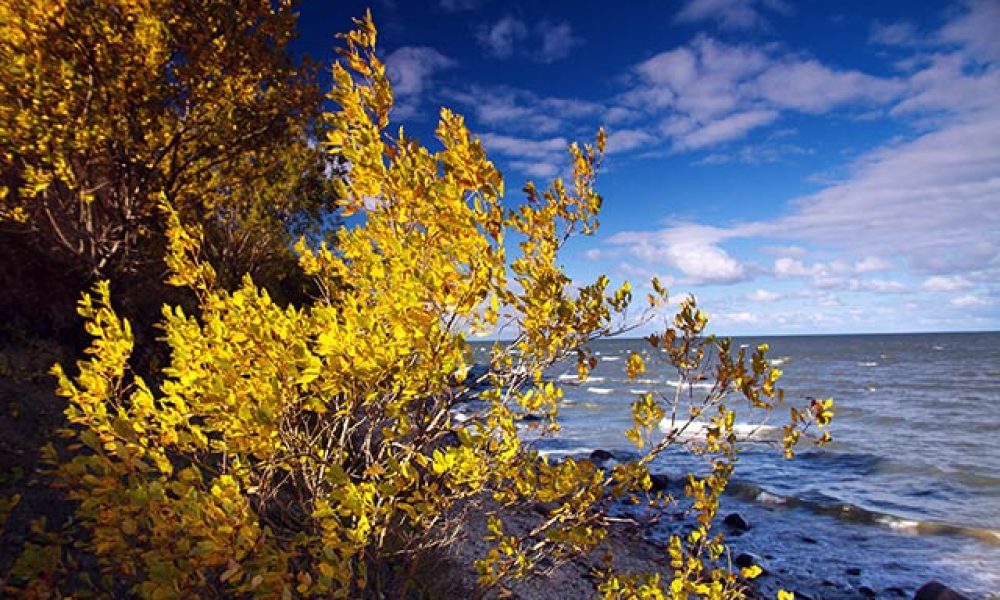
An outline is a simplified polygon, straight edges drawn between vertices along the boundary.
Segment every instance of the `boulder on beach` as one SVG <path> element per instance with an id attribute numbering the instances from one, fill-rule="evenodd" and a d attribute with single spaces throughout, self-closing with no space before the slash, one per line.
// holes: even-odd
<path id="1" fill-rule="evenodd" d="M 970 600 L 968 597 L 950 588 L 941 582 L 935 581 L 930 581 L 917 590 L 913 600 Z"/>

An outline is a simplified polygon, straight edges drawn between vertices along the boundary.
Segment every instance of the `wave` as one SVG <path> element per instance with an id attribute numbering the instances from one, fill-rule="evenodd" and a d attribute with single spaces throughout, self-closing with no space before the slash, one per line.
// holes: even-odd
<path id="1" fill-rule="evenodd" d="M 599 361 L 606 362 L 612 362 L 619 361 L 623 358 L 619 356 L 602 356 Z"/>
<path id="2" fill-rule="evenodd" d="M 679 387 L 688 388 L 689 386 L 694 389 L 701 389 L 710 390 L 715 387 L 715 382 L 679 382 L 675 380 L 671 381 L 666 381 L 665 385 L 675 388 Z"/>
<path id="3" fill-rule="evenodd" d="M 612 393 L 614 390 L 611 388 L 592 387 L 588 387 L 585 391 L 596 394 L 605 395 Z"/>
<path id="4" fill-rule="evenodd" d="M 790 358 L 790 357 L 785 356 L 771 359 L 767 362 L 772 366 L 778 366 L 786 364 Z"/>
<path id="5" fill-rule="evenodd" d="M 581 381 L 576 373 L 565 373 L 559 375 L 557 378 L 558 381 L 566 383 L 577 384 L 584 382 L 591 383 L 597 383 L 605 381 L 606 377 L 594 377 L 588 376 Z"/>
<path id="6" fill-rule="evenodd" d="M 671 427 L 671 417 L 665 417 L 658 425 L 659 430 L 666 435 L 677 430 L 677 439 L 686 441 L 698 439 L 705 436 L 711 426 L 706 421 L 695 421 L 688 424 L 686 420 L 680 419 L 674 423 L 675 427 Z M 734 423 L 733 430 L 738 440 L 777 440 L 781 438 L 782 432 L 781 428 L 767 425 L 746 423 Z"/>
<path id="7" fill-rule="evenodd" d="M 879 363 L 874 361 L 867 361 L 865 362 L 858 362 L 857 364 L 858 366 L 867 367 L 873 367 L 878 366 Z"/>
<path id="8" fill-rule="evenodd" d="M 727 489 L 727 493 L 759 504 L 804 509 L 814 513 L 833 517 L 843 521 L 885 528 L 894 531 L 911 535 L 944 535 L 959 536 L 978 540 L 994 546 L 1000 546 L 1000 531 L 987 528 L 968 527 L 902 517 L 866 508 L 846 502 L 823 501 L 776 494 L 754 484 L 741 481 L 731 481 Z"/>

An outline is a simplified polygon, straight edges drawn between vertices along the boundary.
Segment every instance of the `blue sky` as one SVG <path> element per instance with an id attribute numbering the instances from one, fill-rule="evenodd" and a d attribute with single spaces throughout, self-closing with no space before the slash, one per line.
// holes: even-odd
<path id="1" fill-rule="evenodd" d="M 605 200 L 598 234 L 573 241 L 564 255 L 566 270 L 581 283 L 604 273 L 642 289 L 652 275 L 660 276 L 675 297 L 692 292 L 711 316 L 715 331 L 729 335 L 974 330 L 1000 330 L 1000 34 L 1000 0 L 944 2 L 793 2 L 789 0 L 678 0 L 618 2 L 525 2 L 490 0 L 394 1 L 371 4 L 398 103 L 394 118 L 429 143 L 438 108 L 444 104 L 463 114 L 506 176 L 508 193 L 514 195 L 526 178 L 542 182 L 566 172 L 566 143 L 590 139 L 601 123 L 609 130 L 609 151 L 598 187 Z M 302 3 L 298 49 L 329 61 L 333 32 L 346 30 L 365 3 L 310 1 Z"/>

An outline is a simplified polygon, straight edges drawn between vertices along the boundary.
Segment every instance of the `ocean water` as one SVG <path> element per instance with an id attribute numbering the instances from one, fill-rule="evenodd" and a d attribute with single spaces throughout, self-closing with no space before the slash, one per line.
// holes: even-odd
<path id="1" fill-rule="evenodd" d="M 795 460 L 784 460 L 779 449 L 759 444 L 742 453 L 722 510 L 740 512 L 754 524 L 750 531 L 729 541 L 734 552 L 753 552 L 775 577 L 813 597 L 864 597 L 862 585 L 882 597 L 911 597 L 915 589 L 933 577 L 978 598 L 1000 591 L 1000 333 L 945 334 L 809 336 L 734 339 L 734 344 L 770 344 L 769 359 L 785 373 L 780 382 L 790 403 L 804 404 L 807 397 L 834 397 L 837 409 L 831 431 L 835 441 L 821 449 L 802 444 Z M 626 381 L 625 358 L 634 350 L 653 356 L 644 339 L 598 341 L 592 347 L 599 361 L 586 382 L 575 381 L 575 364 L 558 365 L 546 376 L 563 384 L 566 399 L 560 414 L 561 432 L 541 438 L 526 429 L 523 436 L 545 454 L 585 456 L 598 447 L 626 456 L 635 450 L 621 433 L 631 425 L 629 406 L 637 393 L 660 390 L 672 393 L 676 374 L 670 366 L 647 360 L 648 370 L 636 381 Z M 655 461 L 651 470 L 678 477 L 701 461 L 678 449 Z M 768 426 L 779 429 L 788 410 L 776 411 Z M 476 345 L 477 361 L 486 360 L 489 346 Z M 666 537 L 672 530 L 666 525 L 650 535 Z M 757 433 L 762 439 L 777 431 L 766 428 Z"/>

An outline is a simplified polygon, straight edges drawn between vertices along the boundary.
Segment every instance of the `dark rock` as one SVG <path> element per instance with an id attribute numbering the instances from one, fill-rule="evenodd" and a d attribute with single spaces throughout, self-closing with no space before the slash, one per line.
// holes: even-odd
<path id="1" fill-rule="evenodd" d="M 605 450 L 601 449 L 597 449 L 592 451 L 590 455 L 591 460 L 596 463 L 600 463 L 605 462 L 614 458 L 614 456 L 609 452 Z"/>
<path id="2" fill-rule="evenodd" d="M 877 594 L 876 594 L 875 590 L 867 586 L 861 586 L 857 589 L 860 593 L 869 598 L 875 598 Z"/>
<path id="3" fill-rule="evenodd" d="M 557 508 L 558 508 L 559 504 L 555 502 L 537 502 L 531 507 L 535 512 L 544 516 L 547 517 Z"/>
<path id="4" fill-rule="evenodd" d="M 766 575 L 769 573 L 765 566 L 764 561 L 759 556 L 749 553 L 742 553 L 737 555 L 733 562 L 737 566 L 741 568 L 746 568 L 755 565 L 762 569 L 762 575 Z"/>
<path id="5" fill-rule="evenodd" d="M 969 600 L 968 597 L 952 589 L 940 582 L 936 581 L 930 581 L 917 590 L 913 600 Z"/>
<path id="6" fill-rule="evenodd" d="M 651 485 L 650 492 L 660 492 L 665 490 L 669 484 L 669 478 L 663 474 L 650 474 Z"/>
<path id="7" fill-rule="evenodd" d="M 862 574 L 862 570 L 857 567 L 849 567 L 845 569 L 845 573 L 850 576 L 859 576 Z"/>
<path id="8" fill-rule="evenodd" d="M 750 527 L 750 523 L 737 513 L 730 513 L 723 518 L 723 523 L 735 531 L 747 531 Z"/>
<path id="9" fill-rule="evenodd" d="M 543 416 L 531 413 L 527 413 L 522 416 L 521 419 L 524 422 L 538 422 L 543 420 Z"/>

